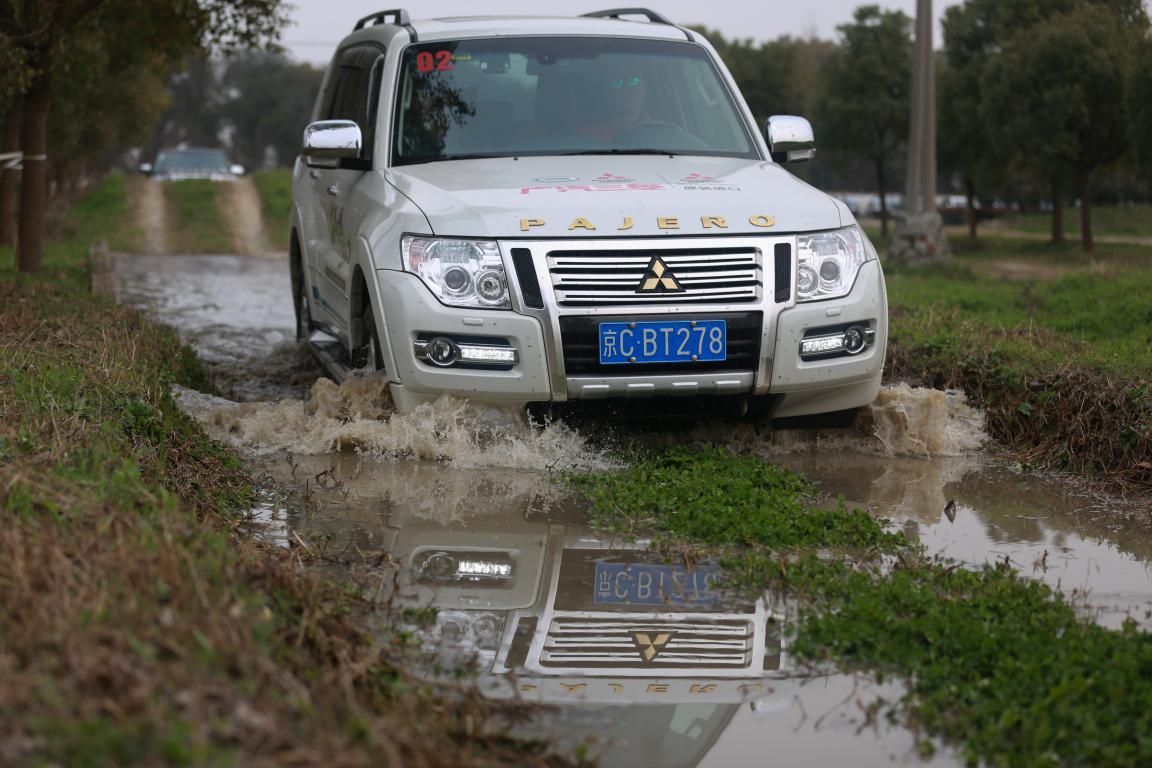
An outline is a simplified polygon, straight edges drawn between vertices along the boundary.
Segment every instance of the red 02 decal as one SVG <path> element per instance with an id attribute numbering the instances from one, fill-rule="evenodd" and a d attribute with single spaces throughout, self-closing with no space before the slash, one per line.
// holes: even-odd
<path id="1" fill-rule="evenodd" d="M 422 51 L 417 54 L 416 59 L 416 65 L 419 72 L 446 71 L 453 69 L 453 55 L 451 51 L 447 50 L 441 50 L 434 53 L 427 51 Z"/>

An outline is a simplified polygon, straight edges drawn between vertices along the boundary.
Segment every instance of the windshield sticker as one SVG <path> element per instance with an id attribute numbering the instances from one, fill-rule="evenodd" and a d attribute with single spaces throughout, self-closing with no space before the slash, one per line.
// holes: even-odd
<path id="1" fill-rule="evenodd" d="M 599 176 L 595 177 L 594 181 L 599 184 L 615 184 L 634 183 L 636 179 L 616 175 L 607 171 Z"/>
<path id="2" fill-rule="evenodd" d="M 629 183 L 625 184 L 568 185 L 523 187 L 519 193 L 526 196 L 534 191 L 548 191 L 563 192 L 576 191 L 599 192 L 634 191 L 655 191 L 669 189 L 665 184 L 650 184 Z"/>
<path id="3" fill-rule="evenodd" d="M 449 71 L 453 69 L 453 53 L 449 50 L 442 50 L 434 52 L 424 51 L 419 52 L 416 57 L 416 64 L 418 71 L 424 73 L 434 71 Z"/>

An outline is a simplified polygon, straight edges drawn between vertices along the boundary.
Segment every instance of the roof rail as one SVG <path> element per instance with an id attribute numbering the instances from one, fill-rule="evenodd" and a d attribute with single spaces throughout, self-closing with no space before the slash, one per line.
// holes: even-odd
<path id="1" fill-rule="evenodd" d="M 374 13 L 359 20 L 354 27 L 354 31 L 367 27 L 387 23 L 387 17 L 394 17 L 393 23 L 398 26 L 406 27 L 410 27 L 410 19 L 407 10 L 402 8 L 382 11 Z"/>
<path id="2" fill-rule="evenodd" d="M 672 26 L 677 26 L 676 24 L 664 16 L 656 12 L 646 8 L 638 7 L 632 7 L 628 8 L 617 8 L 591 12 L 583 14 L 584 17 L 620 19 L 624 15 L 637 15 L 646 17 L 650 23 L 654 23 Z"/>

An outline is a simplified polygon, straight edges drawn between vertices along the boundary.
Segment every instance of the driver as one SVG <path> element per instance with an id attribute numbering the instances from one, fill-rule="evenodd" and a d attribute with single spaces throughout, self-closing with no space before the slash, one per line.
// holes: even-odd
<path id="1" fill-rule="evenodd" d="M 578 133 L 607 141 L 613 140 L 629 128 L 652 119 L 646 110 L 647 85 L 645 76 L 638 72 L 618 71 L 607 76 L 600 81 L 592 103 L 593 114 L 580 125 Z"/>

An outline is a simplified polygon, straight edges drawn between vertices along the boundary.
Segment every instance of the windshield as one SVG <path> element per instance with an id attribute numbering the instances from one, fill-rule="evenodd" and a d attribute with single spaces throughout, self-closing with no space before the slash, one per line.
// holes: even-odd
<path id="1" fill-rule="evenodd" d="M 461 158 L 570 154 L 643 154 L 647 153 L 758 157 L 744 122 L 707 51 L 692 43 L 618 38 L 548 37 L 461 40 L 409 46 L 403 54 L 393 146 L 393 165 Z"/>
<path id="2" fill-rule="evenodd" d="M 157 158 L 154 170 L 158 172 L 173 171 L 190 171 L 227 172 L 229 168 L 228 158 L 221 150 L 173 150 L 161 152 Z"/>

